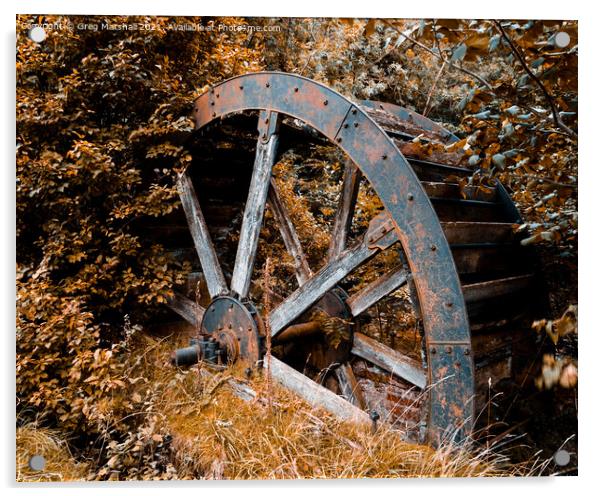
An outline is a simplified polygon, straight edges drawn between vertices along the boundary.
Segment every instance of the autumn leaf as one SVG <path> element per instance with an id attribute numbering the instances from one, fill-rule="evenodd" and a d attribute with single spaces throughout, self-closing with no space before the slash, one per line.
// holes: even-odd
<path id="1" fill-rule="evenodd" d="M 577 333 L 577 305 L 570 305 L 560 318 L 555 320 L 548 320 L 544 319 L 536 321 L 532 323 L 532 328 L 538 332 L 544 330 L 555 345 L 558 344 L 559 339 L 570 334 Z"/>
<path id="2" fill-rule="evenodd" d="M 368 38 L 372 36 L 375 33 L 377 20 L 375 19 L 370 19 L 365 26 L 364 31 L 364 36 Z"/>

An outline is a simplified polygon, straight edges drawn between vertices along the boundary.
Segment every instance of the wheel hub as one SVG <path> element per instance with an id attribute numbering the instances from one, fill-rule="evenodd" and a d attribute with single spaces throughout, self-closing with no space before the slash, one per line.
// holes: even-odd
<path id="1" fill-rule="evenodd" d="M 262 325 L 254 306 L 249 303 L 242 303 L 234 298 L 227 296 L 215 298 L 206 310 L 201 323 L 202 332 L 211 336 L 219 343 L 220 348 L 226 350 L 227 361 L 232 362 L 241 358 L 253 363 L 259 360 L 261 353 L 261 331 Z"/>

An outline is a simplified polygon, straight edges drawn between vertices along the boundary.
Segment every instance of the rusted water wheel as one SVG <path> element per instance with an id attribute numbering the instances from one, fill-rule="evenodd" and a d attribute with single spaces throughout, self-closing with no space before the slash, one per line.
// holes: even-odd
<path id="1" fill-rule="evenodd" d="M 448 431 L 461 438 L 471 432 L 488 380 L 509 376 L 521 341 L 509 324 L 529 311 L 526 295 L 534 289 L 533 257 L 522 248 L 513 228 L 521 218 L 502 186 L 467 186 L 472 170 L 445 162 L 458 157 L 457 152 L 438 152 L 428 157 L 415 142 L 453 144 L 457 138 L 439 125 L 404 108 L 377 102 L 355 103 L 316 81 L 285 73 L 255 73 L 224 81 L 196 99 L 194 110 L 197 132 L 191 146 L 194 161 L 178 182 L 183 210 L 167 225 L 152 231 L 173 245 L 174 253 L 191 261 L 193 290 L 176 296 L 170 306 L 203 334 L 188 351 L 224 360 L 245 359 L 257 364 L 265 352 L 265 332 L 270 332 L 273 354 L 270 371 L 276 379 L 312 403 L 319 405 L 341 417 L 369 423 L 379 418 L 403 429 L 415 440 L 436 442 Z M 275 261 L 285 267 L 273 275 L 269 298 L 260 297 L 261 269 L 267 255 L 279 242 L 286 253 Z M 313 209 L 321 231 L 308 241 L 308 227 L 295 207 Z M 281 240 L 263 240 L 267 223 L 280 233 Z M 319 192 L 303 186 L 324 179 Z M 297 158 L 305 152 L 314 154 L 309 163 Z M 265 301 L 270 305 L 269 318 L 263 319 Z M 325 158 L 316 158 L 316 150 L 325 152 Z M 317 161 L 320 172 L 311 169 Z"/>

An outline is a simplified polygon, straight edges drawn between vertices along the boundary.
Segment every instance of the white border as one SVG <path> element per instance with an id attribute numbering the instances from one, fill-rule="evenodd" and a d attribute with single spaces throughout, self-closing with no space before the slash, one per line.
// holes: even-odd
<path id="1" fill-rule="evenodd" d="M 600 420 L 602 369 L 598 364 L 602 363 L 600 283 L 600 254 L 602 226 L 602 176 L 600 124 L 602 117 L 600 106 L 600 56 L 602 20 L 589 2 L 504 0 L 496 2 L 464 2 L 441 0 L 411 2 L 365 1 L 361 2 L 310 0 L 291 2 L 276 0 L 256 2 L 237 0 L 226 2 L 179 2 L 160 0 L 105 0 L 99 3 L 76 1 L 21 0 L 15 3 L 14 10 L 2 3 L 3 38 L 2 63 L 2 104 L 4 161 L 0 166 L 4 191 L 1 215 L 2 248 L 4 257 L 0 277 L 2 285 L 4 363 L 2 367 L 2 390 L 6 392 L 5 406 L 1 409 L 4 445 L 0 457 L 4 483 L 11 494 L 22 488 L 29 494 L 37 486 L 14 486 L 14 273 L 15 247 L 13 239 L 15 229 L 14 210 L 15 195 L 14 150 L 14 67 L 15 13 L 77 14 L 232 15 L 272 16 L 442 18 L 518 18 L 579 19 L 580 132 L 579 160 L 581 229 L 579 271 L 580 342 L 579 351 L 580 378 L 579 451 L 579 478 L 495 480 L 457 480 L 323 481 L 132 483 L 120 483 L 108 485 L 85 484 L 38 487 L 48 494 L 92 494 L 107 491 L 139 495 L 164 494 L 169 491 L 190 493 L 215 492 L 287 493 L 287 496 L 306 495 L 308 491 L 341 492 L 364 495 L 375 489 L 384 495 L 412 491 L 440 494 L 472 494 L 505 495 L 514 490 L 545 491 L 549 494 L 587 491 L 597 480 L 602 427 Z"/>

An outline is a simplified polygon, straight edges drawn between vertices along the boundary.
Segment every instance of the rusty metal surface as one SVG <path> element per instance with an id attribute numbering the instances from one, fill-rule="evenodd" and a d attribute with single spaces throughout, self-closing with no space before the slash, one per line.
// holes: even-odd
<path id="1" fill-rule="evenodd" d="M 439 395 L 439 400 L 436 404 L 431 401 L 431 413 L 435 418 L 448 417 L 460 418 L 464 410 L 463 406 L 458 404 L 456 399 L 464 394 L 463 383 L 474 381 L 473 360 L 466 360 L 472 356 L 471 345 L 459 341 L 431 342 L 427 350 L 430 357 L 430 363 L 436 362 L 438 366 L 432 372 L 431 381 L 440 385 L 446 390 L 446 395 Z M 444 439 L 456 439 L 458 430 L 463 431 L 467 426 L 450 422 L 444 432 Z M 472 396 L 469 401 L 474 402 Z"/>
<path id="2" fill-rule="evenodd" d="M 320 333 L 309 341 L 295 343 L 298 352 L 303 354 L 302 360 L 305 366 L 312 366 L 316 371 L 328 370 L 337 364 L 343 363 L 349 359 L 352 344 L 353 330 L 352 317 L 345 302 L 346 294 L 339 288 L 335 287 L 318 300 L 309 312 L 301 316 L 300 320 L 304 321 L 314 315 L 318 315 L 320 326 Z M 337 346 L 330 345 L 330 341 L 335 333 L 340 339 Z"/>
<path id="3" fill-rule="evenodd" d="M 276 345 L 280 345 L 291 341 L 295 341 L 312 337 L 322 331 L 320 321 L 310 321 L 291 325 L 273 339 Z"/>
<path id="4" fill-rule="evenodd" d="M 315 128 L 343 150 L 360 169 L 378 194 L 392 219 L 410 265 L 422 311 L 427 349 L 451 345 L 453 353 L 428 353 L 429 383 L 433 385 L 429 395 L 430 407 L 430 439 L 435 443 L 448 428 L 459 429 L 460 438 L 470 432 L 474 416 L 473 396 L 474 392 L 473 365 L 470 350 L 470 331 L 462 291 L 450 249 L 434 209 L 411 166 L 387 134 L 362 109 L 346 98 L 323 85 L 302 77 L 281 73 L 255 73 L 233 78 L 217 85 L 195 101 L 196 129 L 200 128 L 212 121 L 236 112 L 253 109 L 275 111 L 298 119 Z M 444 371 L 447 379 L 438 383 Z"/>
<path id="5" fill-rule="evenodd" d="M 262 354 L 259 328 L 252 311 L 244 304 L 233 297 L 217 297 L 206 310 L 201 324 L 202 332 L 216 338 L 222 348 L 228 351 L 227 361 L 233 361 L 240 357 L 253 364 L 257 362 Z"/>

